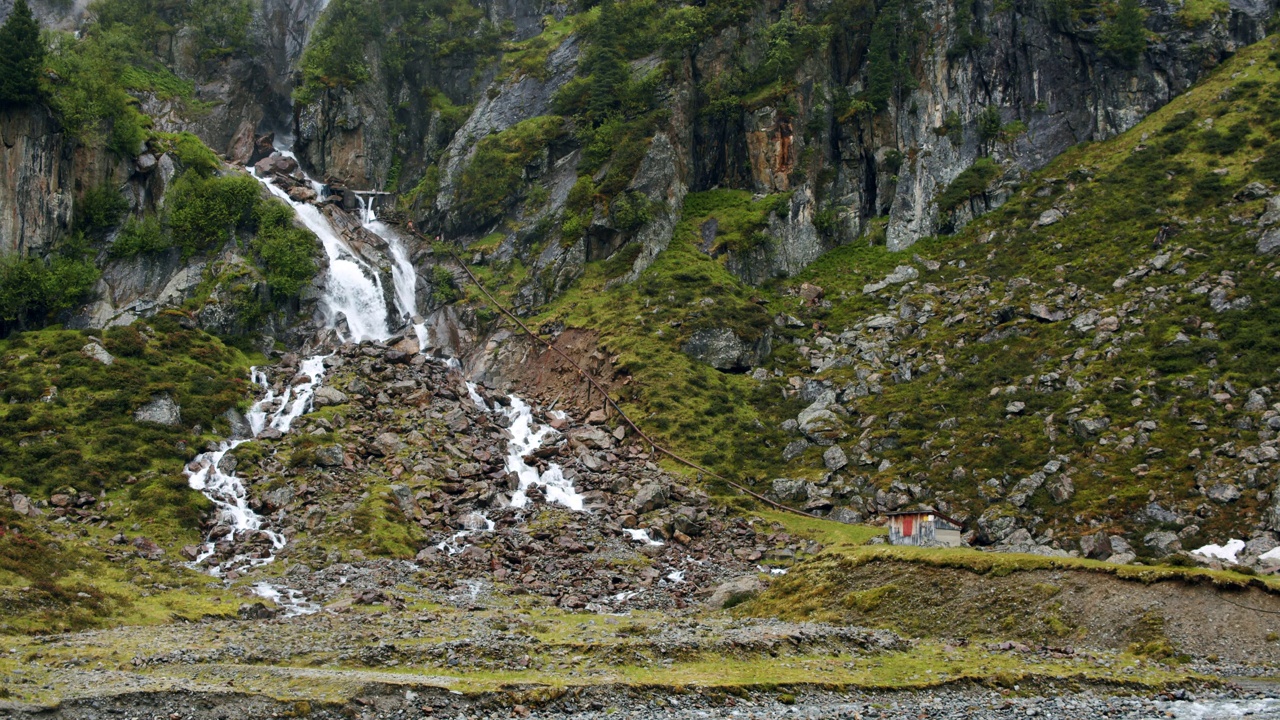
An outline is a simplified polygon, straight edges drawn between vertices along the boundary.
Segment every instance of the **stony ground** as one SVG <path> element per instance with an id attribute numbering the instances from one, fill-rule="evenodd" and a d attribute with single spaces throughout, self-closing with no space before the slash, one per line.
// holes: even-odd
<path id="1" fill-rule="evenodd" d="M 584 497 L 584 510 L 569 510 L 533 490 L 529 507 L 512 506 L 517 480 L 506 471 L 510 399 L 480 387 L 482 407 L 446 366 L 393 344 L 346 347 L 328 359 L 316 411 L 300 419 L 288 434 L 266 433 L 227 456 L 222 470 L 240 475 L 267 527 L 290 539 L 271 563 L 252 569 L 243 557 L 270 554 L 264 537 L 233 532 L 215 517 L 203 529 L 215 542 L 225 575 L 184 585 L 180 592 L 216 594 L 219 613 L 174 615 L 167 624 L 0 638 L 1 710 L 13 716 L 100 717 L 224 718 L 286 716 L 382 718 L 419 717 L 831 717 L 1155 717 L 1167 711 L 1198 718 L 1201 707 L 1158 695 L 1203 684 L 1208 676 L 1254 669 L 1226 655 L 1216 666 L 1133 653 L 1122 641 L 1069 648 L 1062 644 L 971 642 L 951 632 L 902 633 L 844 623 L 785 621 L 731 610 L 762 590 L 771 572 L 800 574 L 796 561 L 822 553 L 824 546 L 776 521 L 714 500 L 657 463 L 653 453 L 599 416 L 556 414 L 550 404 L 534 407 L 534 418 L 558 431 L 527 459 L 543 471 L 558 463 Z M 161 547 L 135 529 L 105 548 L 117 560 L 178 569 L 191 548 Z M 298 616 L 249 594 L 259 581 L 300 592 L 317 612 Z M 305 383 L 299 357 L 287 356 L 267 372 L 277 394 Z M 1247 701 L 1255 712 L 1274 712 L 1274 706 L 1233 691 L 1214 708 Z M 49 522 L 79 524 L 75 514 L 51 512 Z M 632 539 L 627 530 L 644 530 L 661 545 Z"/>
<path id="2" fill-rule="evenodd" d="M 318 719 L 339 718 L 378 720 L 397 718 L 453 718 L 471 720 L 506 718 L 581 718 L 616 717 L 634 720 L 726 718 L 759 720 L 791 718 L 962 718 L 969 720 L 1016 718 L 1086 719 L 1099 718 L 1177 718 L 1196 719 L 1249 717 L 1263 719 L 1280 717 L 1280 698 L 1273 688 L 1242 688 L 1237 686 L 1211 690 L 1181 690 L 1149 696 L 1088 692 L 1015 692 L 968 688 L 942 688 L 911 692 L 746 691 L 733 694 L 698 689 L 663 694 L 627 688 L 599 688 L 586 692 L 571 692 L 549 700 L 516 702 L 509 696 L 485 695 L 463 696 L 432 689 L 398 689 L 370 686 L 367 693 L 346 704 L 321 706 L 227 693 L 174 692 L 149 696 L 123 695 L 112 698 L 69 702 L 54 710 L 0 709 L 7 717 L 75 720 L 108 717 L 184 719 L 306 716 Z"/>

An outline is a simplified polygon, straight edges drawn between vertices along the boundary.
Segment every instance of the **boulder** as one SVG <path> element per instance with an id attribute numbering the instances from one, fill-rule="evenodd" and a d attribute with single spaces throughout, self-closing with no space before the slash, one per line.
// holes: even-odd
<path id="1" fill-rule="evenodd" d="M 474 532 L 487 530 L 489 527 L 489 521 L 481 514 L 477 512 L 471 512 L 463 515 L 458 518 L 455 525 L 460 529 Z"/>
<path id="2" fill-rule="evenodd" d="M 1073 496 L 1075 491 L 1073 483 L 1070 477 L 1064 474 L 1056 477 L 1048 483 L 1047 488 L 1051 498 L 1056 504 L 1061 504 L 1067 501 Z"/>
<path id="3" fill-rule="evenodd" d="M 1088 440 L 1096 438 L 1110 426 L 1110 418 L 1105 417 L 1097 418 L 1077 418 L 1070 423 L 1073 431 L 1077 437 L 1083 440 Z"/>
<path id="4" fill-rule="evenodd" d="M 801 502 L 808 499 L 808 483 L 802 479 L 778 478 L 773 480 L 772 485 L 773 493 L 775 497 L 784 502 Z"/>
<path id="5" fill-rule="evenodd" d="M 269 513 L 287 507 L 294 499 L 295 493 L 292 487 L 286 485 L 268 492 L 263 495 L 263 501 Z"/>
<path id="6" fill-rule="evenodd" d="M 1113 553 L 1127 553 L 1131 554 L 1134 552 L 1130 543 L 1122 536 L 1116 535 L 1108 536 Z"/>
<path id="7" fill-rule="evenodd" d="M 1084 557 L 1097 560 L 1104 560 L 1111 556 L 1113 551 L 1110 539 L 1104 532 L 1100 531 L 1092 535 L 1086 535 L 1080 539 L 1080 547 L 1081 553 Z"/>
<path id="8" fill-rule="evenodd" d="M 798 295 L 805 304 L 811 304 L 824 296 L 824 288 L 806 282 L 801 284 Z"/>
<path id="9" fill-rule="evenodd" d="M 113 364 L 115 359 L 104 347 L 96 342 L 90 342 L 81 348 L 81 353 L 86 357 L 105 365 L 109 366 Z"/>
<path id="10" fill-rule="evenodd" d="M 737 577 L 720 584 L 713 589 L 706 603 L 710 608 L 721 609 L 735 605 L 751 598 L 763 591 L 767 587 L 765 582 L 756 574 Z"/>
<path id="11" fill-rule="evenodd" d="M 869 294 L 877 292 L 886 288 L 891 285 L 900 284 L 913 280 L 919 277 L 919 272 L 913 267 L 904 265 L 900 265 L 879 282 L 864 285 L 863 290 L 863 294 Z"/>
<path id="12" fill-rule="evenodd" d="M 722 371 L 742 372 L 762 363 L 771 352 L 771 339 L 767 333 L 754 343 L 745 341 L 729 328 L 712 328 L 695 331 L 682 347 L 682 351 L 691 358 Z"/>
<path id="13" fill-rule="evenodd" d="M 14 493 L 10 499 L 14 511 L 21 515 L 28 517 L 36 517 L 44 513 L 32 503 L 27 497 L 20 493 Z"/>
<path id="14" fill-rule="evenodd" d="M 1143 544 L 1157 557 L 1164 557 L 1178 552 L 1183 549 L 1178 535 L 1172 532 L 1164 531 L 1153 531 L 1146 534 L 1143 538 Z"/>
<path id="15" fill-rule="evenodd" d="M 168 394 L 154 395 L 151 401 L 145 404 L 135 411 L 133 419 L 137 422 L 146 422 L 169 426 L 178 426 L 181 422 L 181 408 Z"/>
<path id="16" fill-rule="evenodd" d="M 986 542 L 994 544 L 1001 542 L 1013 534 L 1017 527 L 1017 518 L 1005 507 L 994 506 L 989 508 L 977 519 L 977 524 L 980 535 Z"/>
<path id="17" fill-rule="evenodd" d="M 415 522 L 423 518 L 423 512 L 416 499 L 412 490 L 404 485 L 396 484 L 390 486 L 391 493 L 401 511 L 410 522 Z"/>
<path id="18" fill-rule="evenodd" d="M 833 471 L 837 471 L 848 465 L 848 459 L 844 451 L 837 445 L 833 445 L 823 453 L 824 464 L 827 469 Z"/>
<path id="19" fill-rule="evenodd" d="M 1151 521 L 1159 523 L 1173 524 L 1179 522 L 1179 516 L 1175 513 L 1167 509 L 1155 502 L 1151 502 L 1143 508 L 1140 514 Z"/>
<path id="20" fill-rule="evenodd" d="M 333 444 L 319 447 L 314 451 L 315 465 L 323 467 L 337 467 L 343 465 L 345 458 L 344 448 L 340 445 Z"/>
<path id="21" fill-rule="evenodd" d="M 1034 223 L 1034 226 L 1041 227 L 1052 225 L 1062 220 L 1064 216 L 1062 212 L 1055 208 L 1051 208 L 1042 212 Z"/>
<path id="22" fill-rule="evenodd" d="M 1274 532 L 1280 532 L 1280 486 L 1272 490 L 1270 503 L 1263 517 L 1262 523 L 1265 528 Z"/>
<path id="23" fill-rule="evenodd" d="M 1206 496 L 1213 501 L 1224 504 L 1236 501 L 1240 498 L 1242 494 L 1240 490 L 1236 485 L 1229 483 L 1219 483 L 1210 487 L 1206 492 Z"/>
<path id="24" fill-rule="evenodd" d="M 231 139 L 225 156 L 231 164 L 241 167 L 249 166 L 254 160 L 253 155 L 255 140 L 253 124 L 248 120 L 243 120 L 238 127 Z"/>
<path id="25" fill-rule="evenodd" d="M 863 514 L 850 507 L 835 507 L 828 515 L 826 519 L 847 524 L 859 524 L 865 521 Z"/>
<path id="26" fill-rule="evenodd" d="M 249 439 L 253 437 L 253 429 L 251 424 L 239 410 L 235 408 L 229 408 L 221 417 L 228 423 L 230 430 L 230 437 L 234 439 Z"/>
<path id="27" fill-rule="evenodd" d="M 141 536 L 137 536 L 131 543 L 140 557 L 153 560 L 157 559 L 164 555 L 165 551 L 157 544 L 148 538 Z"/>
<path id="28" fill-rule="evenodd" d="M 1266 255 L 1274 254 L 1280 250 L 1280 228 L 1272 228 L 1262 233 L 1257 242 L 1256 249 L 1257 254 Z"/>
<path id="29" fill-rule="evenodd" d="M 313 403 L 316 408 L 320 408 L 330 406 L 342 405 L 348 403 L 349 399 L 347 395 L 336 388 L 328 386 L 321 386 L 314 391 L 313 398 Z"/>
<path id="30" fill-rule="evenodd" d="M 797 439 L 787 444 L 782 453 L 782 458 L 784 462 L 788 462 L 803 454 L 806 449 L 812 445 L 806 439 Z"/>
<path id="31" fill-rule="evenodd" d="M 643 514 L 666 506 L 669 499 L 669 492 L 666 487 L 658 483 L 651 483 L 641 487 L 633 500 L 632 504 L 637 513 Z"/>
<path id="32" fill-rule="evenodd" d="M 385 432 L 378 435 L 371 445 L 372 451 L 376 454 L 385 457 L 394 456 L 408 446 L 394 433 L 389 432 Z"/>
<path id="33" fill-rule="evenodd" d="M 269 609 L 260 601 L 258 602 L 242 604 L 238 610 L 238 617 L 243 620 L 265 620 L 274 618 L 278 615 L 278 610 Z"/>
<path id="34" fill-rule="evenodd" d="M 142 174 L 147 174 L 153 171 L 158 165 L 158 158 L 153 153 L 148 152 L 140 154 L 135 161 L 135 167 L 138 172 Z"/>
<path id="35" fill-rule="evenodd" d="M 569 438 L 591 449 L 606 450 L 613 448 L 616 442 L 612 434 L 597 426 L 572 428 L 567 434 Z"/>
<path id="36" fill-rule="evenodd" d="M 302 203 L 307 202 L 314 202 L 317 198 L 317 193 L 313 188 L 305 185 L 299 185 L 288 188 L 287 193 L 292 200 Z"/>
<path id="37" fill-rule="evenodd" d="M 798 429 L 807 436 L 809 440 L 821 446 L 830 446 L 845 436 L 844 425 L 840 418 L 834 413 L 827 409 L 828 403 L 820 399 L 802 411 L 797 418 Z"/>
<path id="38" fill-rule="evenodd" d="M 1071 321 L 1071 327 L 1078 332 L 1084 333 L 1093 329 L 1101 319 L 1101 315 L 1098 311 L 1090 309 L 1078 315 Z"/>

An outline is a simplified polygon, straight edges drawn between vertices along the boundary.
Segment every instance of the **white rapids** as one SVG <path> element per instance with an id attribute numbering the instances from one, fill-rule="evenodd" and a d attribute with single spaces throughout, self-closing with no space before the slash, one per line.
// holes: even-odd
<path id="1" fill-rule="evenodd" d="M 380 273 L 347 244 L 316 205 L 291 199 L 287 192 L 249 167 L 250 174 L 277 197 L 291 206 L 300 222 L 317 236 L 330 262 L 321 304 L 326 326 L 335 331 L 343 342 L 380 341 L 391 337 L 390 320 Z M 207 569 L 218 577 L 274 562 L 276 552 L 286 545 L 286 536 L 267 527 L 264 519 L 248 506 L 248 491 L 240 478 L 221 469 L 222 459 L 248 438 L 239 438 L 221 442 L 216 449 L 197 456 L 186 468 L 189 485 L 205 494 L 217 507 L 224 525 L 229 526 L 231 543 L 248 533 L 258 533 L 270 540 L 272 553 L 256 556 L 240 554 Z M 315 391 L 322 383 L 325 371 L 324 356 L 313 356 L 303 361 L 299 371 L 302 381 L 287 384 L 278 396 L 271 387 L 264 371 L 252 367 L 251 380 L 266 391 L 264 395 L 246 414 L 254 437 L 270 429 L 286 434 L 298 418 L 311 409 Z M 361 218 L 363 225 L 388 241 L 394 265 L 392 274 L 395 302 L 402 317 L 416 318 L 416 276 L 402 242 L 366 207 Z M 295 590 L 259 581 L 251 591 L 283 608 L 286 616 L 314 613 L 320 608 Z M 191 565 L 202 566 L 216 552 L 215 538 L 209 537 Z M 324 185 L 303 174 L 318 194 L 324 194 Z M 288 149 L 277 148 L 282 155 L 298 160 Z"/>
<path id="2" fill-rule="evenodd" d="M 550 463 L 546 471 L 541 473 L 525 461 L 525 456 L 542 446 L 547 438 L 559 433 L 548 425 L 535 425 L 532 409 L 524 400 L 514 395 L 508 395 L 509 407 L 490 408 L 478 391 L 476 384 L 468 381 L 466 385 L 471 400 L 483 411 L 503 413 L 510 423 L 507 431 L 511 434 L 506 460 L 506 469 L 519 477 L 518 486 L 511 497 L 510 506 L 518 509 L 527 507 L 530 502 L 528 489 L 540 486 L 547 501 L 580 512 L 585 512 L 584 496 L 576 490 L 571 480 L 564 476 L 562 467 L 556 463 Z M 492 532 L 495 526 L 493 520 L 476 511 L 463 520 L 464 527 L 435 547 L 451 555 L 460 553 L 467 548 L 466 538 L 479 532 Z M 456 359 L 450 358 L 445 361 L 450 369 L 460 372 L 461 368 Z M 642 535 L 644 540 L 654 545 L 645 531 L 635 531 Z"/>
<path id="3" fill-rule="evenodd" d="M 221 518 L 230 528 L 230 538 L 232 542 L 246 533 L 259 533 L 270 540 L 273 551 L 279 551 L 286 543 L 286 537 L 264 526 L 264 518 L 249 508 L 247 488 L 239 477 L 222 469 L 221 463 L 227 453 L 249 439 L 239 438 L 220 442 L 217 449 L 198 455 L 186 468 L 189 486 L 207 496 L 218 509 Z M 252 406 L 247 415 L 255 437 L 269 427 L 283 433 L 288 431 L 295 420 L 310 409 L 315 389 L 322 383 L 324 374 L 324 356 L 315 356 L 302 362 L 298 375 L 306 379 L 288 386 L 278 397 L 269 386 L 265 372 L 251 367 L 251 377 L 254 383 L 266 389 L 266 395 Z M 298 591 L 261 582 L 251 588 L 258 596 L 271 600 L 284 609 L 286 616 L 309 614 L 320 608 L 306 600 Z M 242 554 L 208 568 L 209 573 L 219 578 L 232 571 L 240 571 L 269 564 L 276 559 L 274 552 L 264 556 L 254 557 Z M 216 552 L 216 542 L 210 537 L 206 541 L 193 561 L 192 566 L 200 566 Z"/>

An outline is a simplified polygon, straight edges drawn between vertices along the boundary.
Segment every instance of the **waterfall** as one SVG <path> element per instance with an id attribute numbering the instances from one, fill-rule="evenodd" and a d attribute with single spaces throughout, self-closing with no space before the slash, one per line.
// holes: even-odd
<path id="1" fill-rule="evenodd" d="M 426 326 L 418 314 L 416 296 L 417 274 L 401 235 L 377 218 L 374 206 L 375 196 L 356 194 L 361 203 L 361 220 L 363 227 L 387 242 L 392 261 L 392 276 L 395 300 L 400 316 L 411 323 L 420 349 L 425 349 L 428 342 Z"/>
<path id="2" fill-rule="evenodd" d="M 248 167 L 249 172 L 273 194 L 290 205 L 301 222 L 318 237 L 329 259 L 329 272 L 321 302 L 327 327 L 338 331 L 340 321 L 345 319 L 350 336 L 345 336 L 339 331 L 339 337 L 344 341 L 386 340 L 391 334 L 388 325 L 388 315 L 380 276 L 377 270 L 360 258 L 337 233 L 327 219 L 314 204 L 295 200 L 268 178 L 259 176 L 253 167 Z M 324 190 L 323 185 L 304 175 L 318 193 Z M 292 152 L 279 149 L 281 155 L 297 161 Z"/>

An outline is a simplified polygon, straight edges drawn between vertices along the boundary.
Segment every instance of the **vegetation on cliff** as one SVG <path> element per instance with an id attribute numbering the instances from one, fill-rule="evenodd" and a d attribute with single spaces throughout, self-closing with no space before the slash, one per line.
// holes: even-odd
<path id="1" fill-rule="evenodd" d="M 665 441 L 720 472 L 746 478 L 803 477 L 825 488 L 829 503 L 875 508 L 877 493 L 940 504 L 966 516 L 977 530 L 999 533 L 1001 514 L 1019 517 L 1035 532 L 1082 533 L 1082 528 L 1183 530 L 1184 547 L 1252 531 L 1268 522 L 1267 477 L 1240 453 L 1275 435 L 1262 418 L 1274 375 L 1273 268 L 1257 238 L 1270 230 L 1267 199 L 1278 180 L 1272 116 L 1280 95 L 1280 72 L 1271 40 L 1245 50 L 1206 81 L 1119 138 L 1075 149 L 1029 179 L 1007 204 L 954 236 L 927 240 L 900 254 L 861 242 L 832 252 L 793 279 L 750 289 L 728 273 L 720 259 L 704 253 L 706 218 L 727 211 L 724 195 L 710 208 L 692 194 L 670 247 L 632 286 L 604 287 L 606 263 L 590 266 L 581 284 L 538 316 L 602 331 L 604 344 L 637 379 L 628 402 L 635 417 Z M 727 326 L 746 337 L 767 327 L 776 339 L 767 374 L 753 379 L 703 369 L 679 351 L 693 328 Z M 821 442 L 785 425 L 822 390 L 834 391 L 843 414 L 836 435 Z M 1052 496 L 1038 483 L 1023 498 L 1014 487 L 1052 460 L 1068 468 L 1070 483 Z M 991 160 L 955 183 L 941 198 L 950 206 L 986 189 L 998 166 Z M 765 308 L 754 330 L 742 326 L 734 307 Z M 921 278 L 874 286 L 904 264 Z M 834 441 L 850 459 L 833 470 L 824 455 Z M 721 439 L 738 434 L 761 440 L 735 447 Z M 799 293 L 801 282 L 822 288 L 826 297 Z M 882 317 L 886 331 L 867 329 L 868 320 Z"/>
<path id="2" fill-rule="evenodd" d="M 44 47 L 40 42 L 39 27 L 26 0 L 16 0 L 0 31 L 0 107 L 18 106 L 35 102 L 38 97 L 38 87 L 39 70 L 44 58 Z"/>

